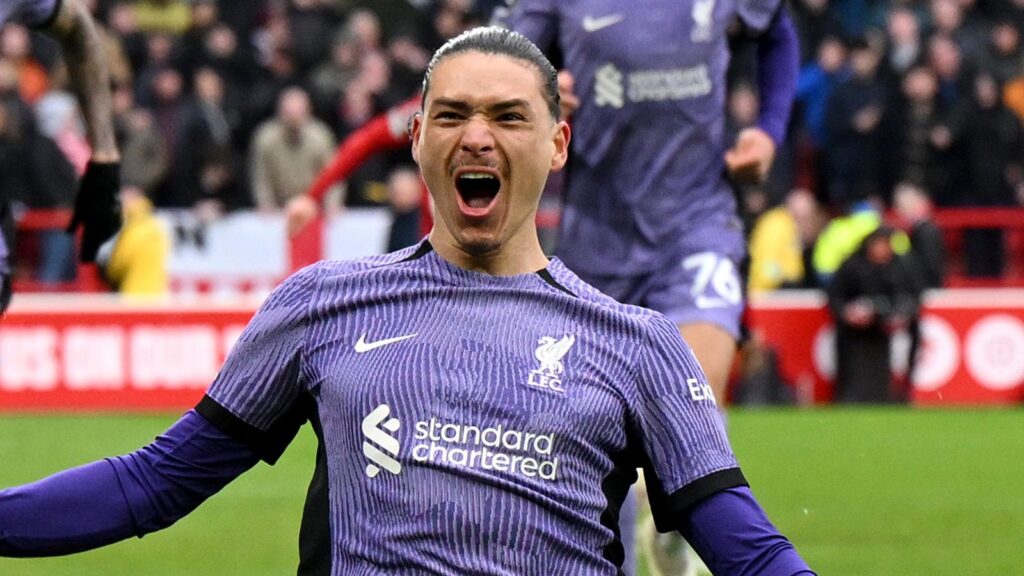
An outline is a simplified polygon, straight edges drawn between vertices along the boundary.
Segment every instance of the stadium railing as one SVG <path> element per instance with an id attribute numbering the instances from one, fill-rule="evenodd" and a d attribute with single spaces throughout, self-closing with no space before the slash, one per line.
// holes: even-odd
<path id="1" fill-rule="evenodd" d="M 947 249 L 948 267 L 946 287 L 1024 287 L 1024 207 L 1001 208 L 943 208 L 935 211 L 934 220 L 943 232 Z M 70 211 L 66 209 L 28 210 L 18 220 L 17 227 L 20 237 L 29 240 L 19 248 L 20 264 L 23 270 L 15 279 L 15 289 L 20 292 L 100 292 L 108 290 L 94 266 L 80 266 L 78 275 L 74 281 L 56 284 L 44 284 L 33 280 L 34 255 L 31 238 L 34 233 L 44 230 L 65 228 L 70 218 Z M 971 278 L 965 274 L 963 232 L 969 229 L 1001 229 L 1004 233 L 1005 268 L 1003 276 L 996 278 Z M 295 269 L 322 258 L 320 251 L 321 223 L 318 223 L 290 242 L 290 262 Z M 557 209 L 545 208 L 538 214 L 537 223 L 541 230 L 550 232 L 558 225 L 559 215 Z"/>

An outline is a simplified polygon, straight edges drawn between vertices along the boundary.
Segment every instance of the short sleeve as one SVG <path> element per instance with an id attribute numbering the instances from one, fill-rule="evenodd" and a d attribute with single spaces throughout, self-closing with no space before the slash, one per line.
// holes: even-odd
<path id="1" fill-rule="evenodd" d="M 267 461 L 275 460 L 305 420 L 301 366 L 303 345 L 310 322 L 309 307 L 318 283 L 319 269 L 315 265 L 302 270 L 286 280 L 272 292 L 240 336 L 197 410 L 227 433 L 250 445 Z"/>
<path id="2" fill-rule="evenodd" d="M 532 41 L 542 52 L 549 53 L 557 40 L 558 26 L 558 19 L 557 6 L 555 0 L 518 0 L 512 7 L 504 23 L 507 28 L 522 34 Z"/>
<path id="3" fill-rule="evenodd" d="M 737 10 L 740 18 L 745 27 L 756 33 L 763 32 L 768 29 L 772 21 L 782 6 L 782 0 L 738 0 Z"/>
<path id="4" fill-rule="evenodd" d="M 638 364 L 637 432 L 646 453 L 645 476 L 657 527 L 662 531 L 674 530 L 676 520 L 690 505 L 721 490 L 746 484 L 728 441 L 723 420 L 716 405 L 712 391 L 693 353 L 680 335 L 676 326 L 659 313 L 650 318 Z"/>

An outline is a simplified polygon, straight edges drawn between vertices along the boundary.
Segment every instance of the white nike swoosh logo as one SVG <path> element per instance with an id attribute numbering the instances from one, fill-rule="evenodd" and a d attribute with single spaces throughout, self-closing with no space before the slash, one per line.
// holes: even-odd
<path id="1" fill-rule="evenodd" d="M 365 334 L 362 334 L 359 339 L 355 344 L 354 349 L 356 353 L 364 353 L 385 346 L 405 340 L 415 337 L 418 334 L 412 334 L 389 338 L 372 342 L 367 342 L 365 339 Z"/>
<path id="2" fill-rule="evenodd" d="M 588 32 L 594 32 L 613 25 L 623 20 L 625 15 L 621 14 L 614 14 L 598 18 L 594 18 L 589 16 L 585 16 L 582 22 L 583 29 Z"/>

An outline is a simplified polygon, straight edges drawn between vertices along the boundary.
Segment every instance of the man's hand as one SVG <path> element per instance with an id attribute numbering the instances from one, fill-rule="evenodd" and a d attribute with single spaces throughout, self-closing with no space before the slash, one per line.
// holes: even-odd
<path id="1" fill-rule="evenodd" d="M 890 334 L 893 334 L 907 328 L 910 323 L 910 319 L 904 315 L 896 314 L 886 319 L 885 326 L 886 331 Z"/>
<path id="2" fill-rule="evenodd" d="M 75 203 L 74 213 L 67 231 L 74 234 L 79 226 L 83 228 L 79 259 L 83 262 L 94 262 L 98 251 L 101 245 L 116 234 L 121 228 L 121 207 L 117 196 L 120 188 L 119 162 L 103 163 L 90 161 L 82 177 Z"/>
<path id="3" fill-rule="evenodd" d="M 741 130 L 734 146 L 726 152 L 724 159 L 730 176 L 736 181 L 743 184 L 760 183 L 766 179 L 775 156 L 776 148 L 774 142 L 768 134 L 759 128 L 754 127 Z"/>
<path id="4" fill-rule="evenodd" d="M 576 109 L 579 107 L 579 100 L 574 91 L 574 78 L 570 72 L 563 70 L 557 73 L 557 83 L 560 100 L 560 106 L 561 120 L 568 120 Z"/>
<path id="5" fill-rule="evenodd" d="M 856 328 L 866 328 L 871 325 L 874 319 L 874 310 L 869 301 L 862 299 L 858 299 L 847 304 L 843 309 L 843 319 L 850 325 Z"/>
<path id="6" fill-rule="evenodd" d="M 311 222 L 317 217 L 319 211 L 316 201 L 307 194 L 300 194 L 290 199 L 285 207 L 287 226 L 287 232 L 290 237 L 294 237 L 306 227 Z"/>

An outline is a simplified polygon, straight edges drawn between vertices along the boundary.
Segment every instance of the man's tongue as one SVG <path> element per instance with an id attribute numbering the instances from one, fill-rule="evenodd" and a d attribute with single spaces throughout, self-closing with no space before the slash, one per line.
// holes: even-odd
<path id="1" fill-rule="evenodd" d="M 500 183 L 495 177 L 488 175 L 470 173 L 459 177 L 457 181 L 457 185 L 458 191 L 465 205 L 472 209 L 485 209 L 492 203 L 499 191 Z"/>
<path id="2" fill-rule="evenodd" d="M 492 198 L 480 196 L 480 197 L 466 198 L 466 205 L 472 208 L 479 209 L 486 208 L 491 202 Z"/>

